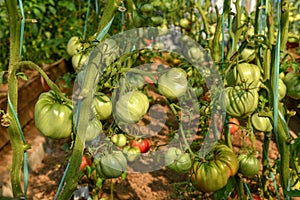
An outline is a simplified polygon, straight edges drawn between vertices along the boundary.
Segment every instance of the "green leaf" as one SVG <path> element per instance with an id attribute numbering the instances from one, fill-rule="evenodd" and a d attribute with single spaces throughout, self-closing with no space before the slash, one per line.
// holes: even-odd
<path id="1" fill-rule="evenodd" d="M 29 80 L 28 79 L 28 76 L 24 73 L 22 72 L 20 72 L 16 74 L 18 77 L 25 81 Z"/>
<path id="2" fill-rule="evenodd" d="M 36 18 L 41 19 L 43 18 L 43 14 L 41 12 L 38 8 L 33 8 L 33 10 L 32 10 Z"/>
<path id="3" fill-rule="evenodd" d="M 300 197 L 300 190 L 296 190 L 288 191 L 285 190 L 285 194 L 290 197 Z"/>
<path id="4" fill-rule="evenodd" d="M 227 200 L 234 188 L 236 184 L 236 179 L 234 177 L 230 177 L 227 183 L 227 185 L 213 194 L 213 199 L 216 200 Z"/>

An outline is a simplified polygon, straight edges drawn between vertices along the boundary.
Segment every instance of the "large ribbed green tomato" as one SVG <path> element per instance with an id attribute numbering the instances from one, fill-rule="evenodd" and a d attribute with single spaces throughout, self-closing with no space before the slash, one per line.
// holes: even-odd
<path id="1" fill-rule="evenodd" d="M 143 117 L 146 113 L 149 107 L 149 101 L 147 96 L 141 92 L 139 91 L 132 91 L 134 92 L 130 92 L 126 93 L 119 98 L 116 104 L 115 112 L 117 119 L 123 122 L 128 123 L 135 123 L 142 119 Z"/>
<path id="2" fill-rule="evenodd" d="M 242 154 L 238 156 L 239 164 L 239 170 L 243 175 L 248 176 L 252 176 L 257 175 L 260 169 L 260 165 L 259 161 L 256 157 L 256 156 L 252 154 L 248 155 L 246 154 Z"/>
<path id="3" fill-rule="evenodd" d="M 253 126 L 256 130 L 264 132 L 268 132 L 272 131 L 273 127 L 271 122 L 269 118 L 267 117 L 262 117 L 261 115 L 260 117 L 258 113 L 254 113 L 251 117 L 251 121 Z"/>
<path id="4" fill-rule="evenodd" d="M 165 73 L 159 77 L 158 82 L 158 89 L 159 93 L 170 99 L 175 99 L 180 97 L 186 93 L 188 81 L 187 83 L 187 75 L 185 71 L 183 69 L 179 68 L 172 68 L 166 73 Z"/>
<path id="5" fill-rule="evenodd" d="M 287 90 L 287 96 L 288 96 L 294 99 L 299 100 L 300 98 L 300 76 L 295 72 L 290 72 L 286 74 L 286 75 L 283 79 L 284 83 L 286 84 Z"/>
<path id="6" fill-rule="evenodd" d="M 168 149 L 165 155 L 165 163 L 167 167 L 168 168 L 176 172 L 177 173 L 185 173 L 189 171 L 192 165 L 192 162 L 189 154 L 187 153 L 182 152 L 181 150 L 175 147 L 172 147 Z"/>
<path id="7" fill-rule="evenodd" d="M 255 87 L 259 87 L 260 83 L 261 85 L 260 78 L 261 80 L 261 75 L 259 67 L 257 65 L 246 63 L 241 63 L 239 64 L 234 66 L 229 72 L 226 77 L 226 79 L 228 86 L 232 86 L 237 85 L 243 83 L 247 83 L 251 88 Z"/>
<path id="8" fill-rule="evenodd" d="M 103 95 L 95 95 L 93 100 L 94 110 L 96 115 L 99 120 L 105 120 L 109 118 L 111 116 L 112 112 L 112 104 L 110 99 L 107 95 L 101 94 Z"/>
<path id="9" fill-rule="evenodd" d="M 204 192 L 214 192 L 222 188 L 226 185 L 228 180 L 230 176 L 234 176 L 237 173 L 239 166 L 238 160 L 234 152 L 230 148 L 223 144 L 217 144 L 216 146 L 209 156 L 206 161 L 195 161 L 190 172 L 191 174 L 191 180 L 194 185 L 199 189 Z"/>
<path id="10" fill-rule="evenodd" d="M 127 161 L 125 157 L 121 151 L 112 151 L 111 153 L 107 153 L 101 157 L 99 158 L 95 158 L 94 161 L 96 166 L 96 170 L 100 177 L 105 178 L 115 178 L 121 176 L 123 172 L 125 172 L 127 165 Z"/>
<path id="11" fill-rule="evenodd" d="M 35 124 L 36 128 L 40 131 L 40 133 L 46 137 L 54 139 L 59 139 L 66 138 L 70 136 L 72 132 L 72 105 L 63 101 L 57 97 L 54 91 L 50 90 L 49 92 L 42 93 L 39 98 L 35 105 L 34 116 Z"/>
<path id="12" fill-rule="evenodd" d="M 227 87 L 223 92 L 220 97 L 220 101 L 221 107 L 225 110 L 227 114 L 233 117 L 241 117 L 246 116 L 254 112 L 258 105 L 258 100 L 259 96 L 257 90 L 255 89 L 251 89 L 243 88 L 239 86 L 234 86 L 236 87 Z"/>

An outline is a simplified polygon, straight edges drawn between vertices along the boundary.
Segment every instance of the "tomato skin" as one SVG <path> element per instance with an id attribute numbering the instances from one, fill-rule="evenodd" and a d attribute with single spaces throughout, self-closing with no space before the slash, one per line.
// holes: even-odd
<path id="1" fill-rule="evenodd" d="M 106 153 L 106 154 L 99 158 L 95 158 L 94 161 L 96 166 L 96 170 L 100 177 L 105 178 L 115 178 L 121 176 L 122 174 L 126 169 L 127 165 L 127 161 L 125 157 L 121 151 L 113 151 L 110 153 Z"/>
<path id="2" fill-rule="evenodd" d="M 99 135 L 102 131 L 102 124 L 96 117 L 94 118 L 90 121 L 89 121 L 85 136 L 85 140 L 87 141 L 91 141 L 98 137 Z"/>
<path id="3" fill-rule="evenodd" d="M 81 51 L 83 47 L 82 42 L 81 44 L 80 39 L 78 36 L 74 36 L 70 38 L 67 45 L 67 52 L 69 55 L 69 56 L 73 57 L 73 56 Z"/>
<path id="4" fill-rule="evenodd" d="M 100 120 L 105 120 L 109 118 L 111 116 L 112 112 L 112 103 L 110 99 L 107 95 L 103 94 L 101 95 L 95 95 L 93 101 L 94 111 L 96 115 L 96 117 Z"/>
<path id="5" fill-rule="evenodd" d="M 255 49 L 248 47 L 246 47 L 246 48 L 242 50 L 241 55 L 240 55 L 242 59 L 247 60 L 245 61 L 250 62 L 254 60 L 255 58 Z"/>
<path id="6" fill-rule="evenodd" d="M 278 100 L 280 101 L 285 97 L 287 92 L 287 88 L 285 84 L 282 79 L 278 79 Z"/>
<path id="7" fill-rule="evenodd" d="M 179 149 L 175 147 L 172 147 L 168 149 L 165 155 L 165 163 L 168 169 L 170 169 L 180 174 L 185 173 L 189 171 L 192 165 L 192 162 L 189 154 L 188 153 L 184 153 Z"/>
<path id="8" fill-rule="evenodd" d="M 143 139 L 139 140 L 132 140 L 131 145 L 134 146 L 138 147 L 140 149 L 141 153 L 145 153 L 148 152 L 151 146 L 150 140 L 148 139 Z"/>
<path id="9" fill-rule="evenodd" d="M 138 159 L 141 153 L 140 149 L 138 148 L 140 147 L 134 146 L 125 146 L 123 149 L 123 151 L 126 157 L 129 162 L 133 162 Z"/>
<path id="10" fill-rule="evenodd" d="M 199 189 L 204 192 L 214 192 L 222 188 L 226 185 L 228 180 L 230 176 L 234 176 L 237 173 L 239 166 L 238 160 L 234 152 L 230 148 L 223 144 L 217 144 L 212 152 L 211 159 L 204 161 L 200 161 L 196 160 L 193 164 L 190 172 L 191 176 L 191 180 L 194 185 Z"/>
<path id="11" fill-rule="evenodd" d="M 179 68 L 171 68 L 170 70 L 159 77 L 158 82 L 158 89 L 159 93 L 168 98 L 172 100 L 176 99 L 184 95 L 187 89 L 188 82 L 187 81 L 187 75 L 185 71 L 183 69 Z"/>
<path id="12" fill-rule="evenodd" d="M 115 112 L 117 119 L 118 119 L 123 122 L 131 124 L 134 123 L 138 122 L 146 113 L 149 107 L 149 101 L 147 96 L 141 92 L 139 91 L 132 91 L 134 92 L 129 92 L 125 94 L 120 97 L 116 104 L 116 112 Z"/>
<path id="13" fill-rule="evenodd" d="M 87 54 L 77 53 L 79 54 L 75 54 L 72 58 L 72 65 L 75 71 L 76 72 L 80 72 L 78 71 L 83 70 L 88 63 L 88 58 L 89 58 Z"/>
<path id="14" fill-rule="evenodd" d="M 72 105 L 59 99 L 56 95 L 54 91 L 51 90 L 41 94 L 38 100 L 35 105 L 34 115 L 35 125 L 42 135 L 49 138 L 54 139 L 59 139 L 66 138 L 70 136 L 72 132 L 72 119 L 73 115 L 72 110 Z"/>
<path id="15" fill-rule="evenodd" d="M 125 146 L 127 142 L 127 139 L 125 135 L 123 134 L 116 134 L 112 136 L 111 139 L 111 140 L 116 146 L 121 147 Z"/>
<path id="16" fill-rule="evenodd" d="M 92 164 L 91 159 L 84 155 L 83 157 L 82 155 L 82 161 L 80 166 L 80 170 L 83 171 L 85 171 L 85 169 L 87 166 L 91 166 Z"/>
<path id="17" fill-rule="evenodd" d="M 260 164 L 258 159 L 257 159 L 255 155 L 251 154 L 250 155 L 244 154 L 240 154 L 238 158 L 239 162 L 239 170 L 243 175 L 248 176 L 253 176 L 259 173 L 260 168 Z"/>
<path id="18" fill-rule="evenodd" d="M 227 87 L 223 92 L 220 97 L 220 102 L 222 109 L 224 109 L 229 116 L 234 117 L 243 117 L 248 115 L 254 112 L 258 105 L 258 100 L 259 96 L 257 90 L 255 89 L 251 89 L 243 88 L 239 86 L 234 86 L 236 87 Z"/>
<path id="19" fill-rule="evenodd" d="M 241 63 L 237 65 L 236 65 L 230 70 L 226 76 L 226 81 L 228 86 L 233 86 L 238 85 L 243 83 L 247 83 L 251 89 L 252 88 L 259 87 L 261 83 L 260 81 L 261 77 L 261 73 L 259 68 L 257 65 L 246 63 Z"/>
<path id="20" fill-rule="evenodd" d="M 235 132 L 239 130 L 239 126 L 240 124 L 238 120 L 239 119 L 232 117 L 234 118 L 230 118 L 229 121 L 229 126 L 228 124 L 230 133 L 232 136 Z"/>
<path id="21" fill-rule="evenodd" d="M 273 130 L 273 127 L 271 122 L 269 118 L 268 117 L 264 117 L 260 116 L 259 115 L 258 113 L 254 113 L 251 117 L 251 121 L 254 128 L 259 131 L 264 132 L 269 132 Z"/>
<path id="22" fill-rule="evenodd" d="M 286 75 L 283 79 L 284 82 L 287 88 L 287 96 L 288 96 L 296 100 L 299 100 L 300 98 L 300 76 L 295 72 L 290 72 L 286 74 Z"/>

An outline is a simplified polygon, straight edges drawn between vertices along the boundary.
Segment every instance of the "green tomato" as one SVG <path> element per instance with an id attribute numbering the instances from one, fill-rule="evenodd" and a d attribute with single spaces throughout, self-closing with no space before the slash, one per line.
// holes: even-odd
<path id="1" fill-rule="evenodd" d="M 95 113 L 97 118 L 100 120 L 105 120 L 109 118 L 111 116 L 112 112 L 112 103 L 110 99 L 107 95 L 101 94 L 103 95 L 95 95 L 93 100 L 94 110 Z"/>
<path id="2" fill-rule="evenodd" d="M 36 128 L 40 131 L 40 133 L 46 137 L 53 139 L 59 139 L 66 138 L 70 136 L 72 132 L 72 115 L 73 117 L 72 109 L 72 105 L 59 99 L 56 95 L 54 91 L 50 90 L 49 92 L 42 93 L 39 98 L 35 105 L 34 116 L 35 124 Z"/>
<path id="3" fill-rule="evenodd" d="M 175 147 L 172 147 L 168 149 L 165 155 L 165 163 L 167 167 L 168 168 L 174 171 L 179 174 L 188 172 L 190 169 L 192 165 L 192 162 L 189 154 L 188 153 L 184 153 L 179 149 Z"/>
<path id="4" fill-rule="evenodd" d="M 75 71 L 76 72 L 80 72 L 78 71 L 83 70 L 88 63 L 88 58 L 89 58 L 87 54 L 83 54 L 80 53 L 76 54 L 72 57 L 72 65 Z"/>
<path id="5" fill-rule="evenodd" d="M 127 142 L 127 139 L 125 135 L 123 134 L 116 134 L 112 136 L 111 139 L 111 140 L 116 146 L 121 147 L 125 146 Z"/>
<path id="6" fill-rule="evenodd" d="M 149 107 L 149 101 L 147 96 L 141 92 L 139 91 L 132 91 L 134 92 L 129 92 L 121 96 L 117 102 L 116 105 L 115 113 L 117 118 L 118 119 L 122 122 L 131 124 L 134 123 L 138 122 L 146 113 Z"/>
<path id="7" fill-rule="evenodd" d="M 290 72 L 286 74 L 286 75 L 283 79 L 284 82 L 287 88 L 287 96 L 288 96 L 294 99 L 299 100 L 300 98 L 300 76 L 295 72 Z"/>
<path id="8" fill-rule="evenodd" d="M 101 178 L 115 178 L 121 176 L 123 172 L 125 172 L 127 165 L 127 161 L 125 157 L 121 151 L 112 151 L 111 153 L 107 153 L 101 157 L 99 158 L 95 158 L 94 160 L 97 172 Z"/>
<path id="9" fill-rule="evenodd" d="M 216 13 L 214 12 L 211 12 L 207 13 L 207 17 L 206 15 L 208 23 L 211 25 L 215 24 L 217 21 L 217 17 L 218 17 Z"/>
<path id="10" fill-rule="evenodd" d="M 260 168 L 260 164 L 258 159 L 257 159 L 255 155 L 240 154 L 238 158 L 239 162 L 239 170 L 243 175 L 248 176 L 253 176 L 259 173 Z"/>
<path id="11" fill-rule="evenodd" d="M 241 117 L 246 116 L 254 112 L 258 105 L 258 93 L 256 89 L 251 89 L 243 88 L 239 86 L 234 86 L 236 87 L 227 87 L 223 92 L 220 97 L 220 102 L 222 109 L 226 110 L 226 113 L 232 117 Z"/>
<path id="12" fill-rule="evenodd" d="M 200 161 L 196 160 L 193 164 L 191 171 L 190 170 L 191 176 L 191 180 L 194 185 L 199 189 L 204 192 L 214 192 L 224 187 L 227 183 L 230 176 L 234 176 L 237 173 L 239 166 L 238 160 L 234 152 L 230 148 L 223 144 L 217 144 L 211 153 L 206 161 Z"/>
<path id="13" fill-rule="evenodd" d="M 185 71 L 183 69 L 179 68 L 171 68 L 168 72 L 160 76 L 158 80 L 158 89 L 159 93 L 172 100 L 173 100 L 180 97 L 184 95 L 187 89 L 188 82 L 187 79 L 187 75 Z"/>
<path id="14" fill-rule="evenodd" d="M 140 151 L 139 147 L 135 146 L 125 146 L 123 149 L 123 151 L 126 157 L 129 162 L 133 162 L 137 160 L 140 156 L 141 155 L 141 151 Z"/>
<path id="15" fill-rule="evenodd" d="M 133 25 L 137 28 L 141 27 L 143 24 L 143 18 L 139 16 L 139 15 L 136 10 L 133 10 L 132 13 Z"/>
<path id="16" fill-rule="evenodd" d="M 67 47 L 67 52 L 69 55 L 69 56 L 73 57 L 74 55 L 79 53 L 83 48 L 83 46 L 81 42 L 80 43 L 80 38 L 77 36 L 73 36 L 73 38 L 72 36 L 68 42 Z"/>
<path id="17" fill-rule="evenodd" d="M 179 22 L 179 24 L 181 28 L 189 30 L 191 27 L 191 23 L 188 19 L 184 18 L 181 18 Z"/>
<path id="18" fill-rule="evenodd" d="M 96 117 L 94 118 L 89 122 L 86 132 L 85 140 L 87 141 L 91 141 L 98 137 L 99 135 L 102 131 L 102 124 Z"/>
<path id="19" fill-rule="evenodd" d="M 241 59 L 246 60 L 244 61 L 250 62 L 254 60 L 255 58 L 255 49 L 249 47 L 245 47 L 247 48 L 243 49 L 240 56 L 241 56 Z"/>
<path id="20" fill-rule="evenodd" d="M 160 25 L 163 23 L 164 18 L 160 16 L 153 16 L 152 15 L 151 20 L 155 26 Z"/>
<path id="21" fill-rule="evenodd" d="M 278 79 L 278 100 L 280 101 L 286 96 L 287 90 L 286 85 L 284 83 L 282 79 Z"/>
<path id="22" fill-rule="evenodd" d="M 152 4 L 145 4 L 141 7 L 141 11 L 144 13 L 149 13 L 153 11 L 153 9 L 154 9 Z"/>
<path id="23" fill-rule="evenodd" d="M 259 116 L 259 114 L 258 113 L 254 113 L 251 118 L 251 121 L 254 128 L 259 131 L 265 132 L 269 132 L 273 130 L 273 127 L 269 118 L 267 117 L 263 117 Z"/>
<path id="24" fill-rule="evenodd" d="M 226 76 L 227 85 L 229 86 L 233 86 L 238 85 L 242 83 L 247 83 L 251 88 L 255 87 L 259 87 L 261 83 L 260 81 L 261 77 L 261 75 L 259 67 L 257 65 L 246 63 L 240 63 L 242 64 L 235 65 L 229 72 Z"/>

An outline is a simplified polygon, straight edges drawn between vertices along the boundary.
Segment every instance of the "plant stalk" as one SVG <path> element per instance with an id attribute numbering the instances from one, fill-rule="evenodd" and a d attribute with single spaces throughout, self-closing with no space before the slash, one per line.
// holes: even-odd
<path id="1" fill-rule="evenodd" d="M 89 120 L 93 95 L 95 92 L 96 84 L 98 83 L 99 75 L 99 70 L 93 62 L 89 62 L 88 66 L 87 66 L 85 79 L 82 87 L 80 93 L 74 95 L 78 95 L 77 108 L 77 119 L 78 123 L 75 130 L 76 136 L 73 150 L 70 162 L 70 166 L 68 171 L 66 173 L 66 177 L 64 186 L 62 191 L 58 195 L 57 199 L 62 200 L 66 200 L 71 198 L 73 193 L 76 189 L 78 182 L 78 174 L 79 168 L 85 145 L 85 135 Z M 99 29 L 97 33 L 98 35 L 102 30 L 112 18 L 120 5 L 121 2 L 117 0 L 108 1 L 108 3 L 105 8 L 102 19 L 99 25 Z M 102 54 L 98 57 L 103 57 L 106 55 Z M 101 60 L 105 58 L 100 58 Z M 91 90 L 94 89 L 94 91 Z"/>
<path id="2" fill-rule="evenodd" d="M 10 26 L 10 51 L 8 73 L 8 98 L 10 99 L 11 105 L 7 105 L 7 114 L 9 117 L 10 123 L 7 129 L 10 139 L 11 146 L 13 151 L 12 166 L 10 172 L 11 182 L 13 194 L 14 197 L 19 197 L 23 196 L 22 188 L 21 183 L 21 174 L 23 157 L 24 149 L 22 137 L 17 125 L 17 119 L 14 118 L 13 114 L 13 110 L 17 113 L 18 109 L 17 105 L 18 101 L 18 80 L 16 75 L 17 69 L 16 65 L 19 61 L 20 37 L 20 30 L 21 18 L 18 12 L 17 0 L 6 0 L 6 5 L 8 13 L 9 20 Z"/>

